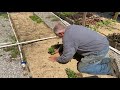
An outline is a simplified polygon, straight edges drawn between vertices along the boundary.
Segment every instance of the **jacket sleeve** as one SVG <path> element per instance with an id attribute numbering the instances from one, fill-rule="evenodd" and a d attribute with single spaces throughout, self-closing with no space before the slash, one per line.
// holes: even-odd
<path id="1" fill-rule="evenodd" d="M 57 62 L 62 63 L 64 64 L 69 62 L 73 57 L 76 52 L 76 50 L 74 46 L 73 42 L 64 42 L 63 45 L 63 53 L 59 58 L 58 56 Z"/>

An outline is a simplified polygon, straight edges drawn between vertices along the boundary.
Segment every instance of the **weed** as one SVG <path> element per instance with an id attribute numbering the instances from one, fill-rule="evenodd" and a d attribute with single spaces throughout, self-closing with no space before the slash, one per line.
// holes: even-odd
<path id="1" fill-rule="evenodd" d="M 0 57 L 2 56 L 1 54 Z"/>
<path id="2" fill-rule="evenodd" d="M 29 16 L 29 18 L 30 18 L 34 21 L 38 23 L 39 23 L 43 22 L 41 18 L 34 14 L 32 15 L 34 16 Z"/>
<path id="3" fill-rule="evenodd" d="M 1 16 L 5 18 L 8 19 L 8 17 L 7 13 L 0 13 L 0 17 Z"/>
<path id="4" fill-rule="evenodd" d="M 16 47 L 6 47 L 8 48 L 4 48 L 4 51 L 8 52 L 9 50 L 11 53 L 10 52 L 11 58 L 16 58 L 18 56 L 19 52 L 18 48 Z"/>
<path id="5" fill-rule="evenodd" d="M 65 69 L 67 76 L 68 74 L 68 78 L 78 78 L 77 74 L 75 72 L 68 68 Z"/>

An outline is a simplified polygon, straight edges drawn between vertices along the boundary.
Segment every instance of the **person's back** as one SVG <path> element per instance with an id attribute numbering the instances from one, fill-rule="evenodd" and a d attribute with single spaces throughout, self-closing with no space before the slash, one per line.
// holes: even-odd
<path id="1" fill-rule="evenodd" d="M 77 53 L 78 53 L 84 56 L 85 55 L 91 54 L 95 54 L 95 52 L 98 52 L 105 48 L 107 46 L 108 48 L 109 44 L 109 43 L 106 37 L 100 34 L 85 27 L 78 25 L 71 25 L 70 27 L 69 25 L 65 32 L 63 39 L 64 42 L 71 42 L 71 41 L 75 44 L 73 45 L 76 49 L 77 47 Z"/>

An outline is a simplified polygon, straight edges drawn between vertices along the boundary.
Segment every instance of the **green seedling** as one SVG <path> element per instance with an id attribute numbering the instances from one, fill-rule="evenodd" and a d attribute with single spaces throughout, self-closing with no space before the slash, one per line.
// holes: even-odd
<path id="1" fill-rule="evenodd" d="M 75 72 L 68 68 L 65 69 L 67 76 L 68 74 L 68 78 L 78 78 L 77 74 Z"/>
<path id="2" fill-rule="evenodd" d="M 48 49 L 48 53 L 50 53 L 52 55 L 56 54 L 55 53 L 55 51 L 53 47 L 51 47 Z"/>
<path id="3" fill-rule="evenodd" d="M 33 16 L 29 16 L 29 18 L 30 18 L 34 21 L 38 23 L 39 23 L 43 22 L 41 18 L 34 14 Z"/>

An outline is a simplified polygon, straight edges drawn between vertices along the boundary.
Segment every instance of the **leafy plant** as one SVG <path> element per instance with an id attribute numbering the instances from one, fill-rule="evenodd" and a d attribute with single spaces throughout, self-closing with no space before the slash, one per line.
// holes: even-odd
<path id="1" fill-rule="evenodd" d="M 41 18 L 34 14 L 33 16 L 29 16 L 29 18 L 30 18 L 34 21 L 38 23 L 39 23 L 43 22 Z"/>
<path id="2" fill-rule="evenodd" d="M 55 53 L 55 51 L 53 47 L 51 47 L 48 49 L 48 53 L 50 53 L 52 55 L 56 54 Z"/>
<path id="3" fill-rule="evenodd" d="M 77 74 L 75 72 L 68 68 L 65 69 L 67 76 L 68 74 L 68 78 L 78 78 Z"/>

